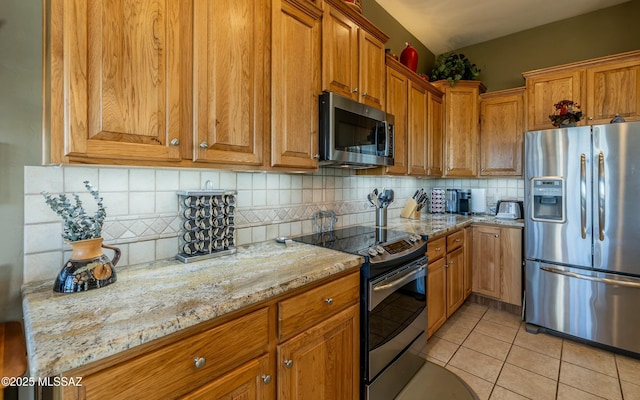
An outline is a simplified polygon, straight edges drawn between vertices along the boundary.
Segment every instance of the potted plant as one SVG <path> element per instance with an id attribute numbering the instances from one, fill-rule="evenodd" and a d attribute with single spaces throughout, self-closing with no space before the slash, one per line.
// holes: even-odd
<path id="1" fill-rule="evenodd" d="M 443 53 L 437 57 L 430 76 L 430 81 L 445 80 L 449 81 L 452 87 L 460 80 L 476 80 L 479 76 L 480 70 L 476 65 L 471 63 L 465 55 L 451 52 L 453 53 Z"/>
<path id="2" fill-rule="evenodd" d="M 54 284 L 54 291 L 64 293 L 84 291 L 105 286 L 117 281 L 114 267 L 117 263 L 121 254 L 118 248 L 102 244 L 102 227 L 107 214 L 99 193 L 88 181 L 84 181 L 85 187 L 97 204 L 97 211 L 91 216 L 85 210 L 79 196 L 75 193 L 71 195 L 73 201 L 65 194 L 54 196 L 46 192 L 42 192 L 46 203 L 51 209 L 63 219 L 64 225 L 62 236 L 72 247 L 72 253 L 69 260 L 65 263 Z M 116 252 L 112 261 L 103 253 L 102 248 L 107 248 Z"/>

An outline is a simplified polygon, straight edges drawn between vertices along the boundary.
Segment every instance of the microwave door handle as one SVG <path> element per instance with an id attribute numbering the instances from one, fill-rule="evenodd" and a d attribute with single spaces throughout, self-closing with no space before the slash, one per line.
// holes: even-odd
<path id="1" fill-rule="evenodd" d="M 586 183 L 586 155 L 583 153 L 580 158 L 580 199 L 581 221 L 581 235 L 582 239 L 586 239 L 586 216 L 587 212 Z"/>

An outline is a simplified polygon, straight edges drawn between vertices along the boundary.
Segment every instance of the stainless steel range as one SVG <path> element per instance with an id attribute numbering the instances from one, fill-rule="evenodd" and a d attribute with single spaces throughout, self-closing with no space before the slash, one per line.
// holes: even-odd
<path id="1" fill-rule="evenodd" d="M 381 228 L 357 226 L 297 238 L 293 240 L 360 255 L 365 258 L 361 274 L 361 398 L 368 400 L 389 400 L 396 396 L 426 361 L 418 354 L 426 345 L 426 334 L 427 316 L 426 293 L 427 259 L 426 255 L 427 237 Z"/>

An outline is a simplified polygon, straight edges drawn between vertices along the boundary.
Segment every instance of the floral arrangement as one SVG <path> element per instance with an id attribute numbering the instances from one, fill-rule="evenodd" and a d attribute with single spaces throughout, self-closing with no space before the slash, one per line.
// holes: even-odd
<path id="1" fill-rule="evenodd" d="M 573 126 L 582 119 L 583 115 L 581 110 L 579 104 L 571 100 L 562 100 L 554 105 L 555 113 L 549 116 L 552 123 L 555 127 L 560 127 Z"/>
<path id="2" fill-rule="evenodd" d="M 85 188 L 87 189 L 97 203 L 98 209 L 93 216 L 89 216 L 84 209 L 82 202 L 77 194 L 73 193 L 72 196 L 74 200 L 73 205 L 68 196 L 64 194 L 55 197 L 46 192 L 42 192 L 46 202 L 53 211 L 63 218 L 64 224 L 64 230 L 62 235 L 65 240 L 72 242 L 89 239 L 99 238 L 106 215 L 106 211 L 103 205 L 103 199 L 89 181 L 84 181 Z"/>

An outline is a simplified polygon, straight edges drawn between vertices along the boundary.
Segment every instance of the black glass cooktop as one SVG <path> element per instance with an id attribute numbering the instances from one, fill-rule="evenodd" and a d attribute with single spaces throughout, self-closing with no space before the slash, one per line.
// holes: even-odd
<path id="1" fill-rule="evenodd" d="M 361 250 L 365 250 L 375 245 L 395 240 L 401 238 L 405 238 L 409 236 L 406 232 L 390 230 L 382 228 L 363 226 L 355 226 L 322 233 L 316 233 L 299 237 L 291 238 L 295 241 L 350 253 L 357 254 Z"/>

